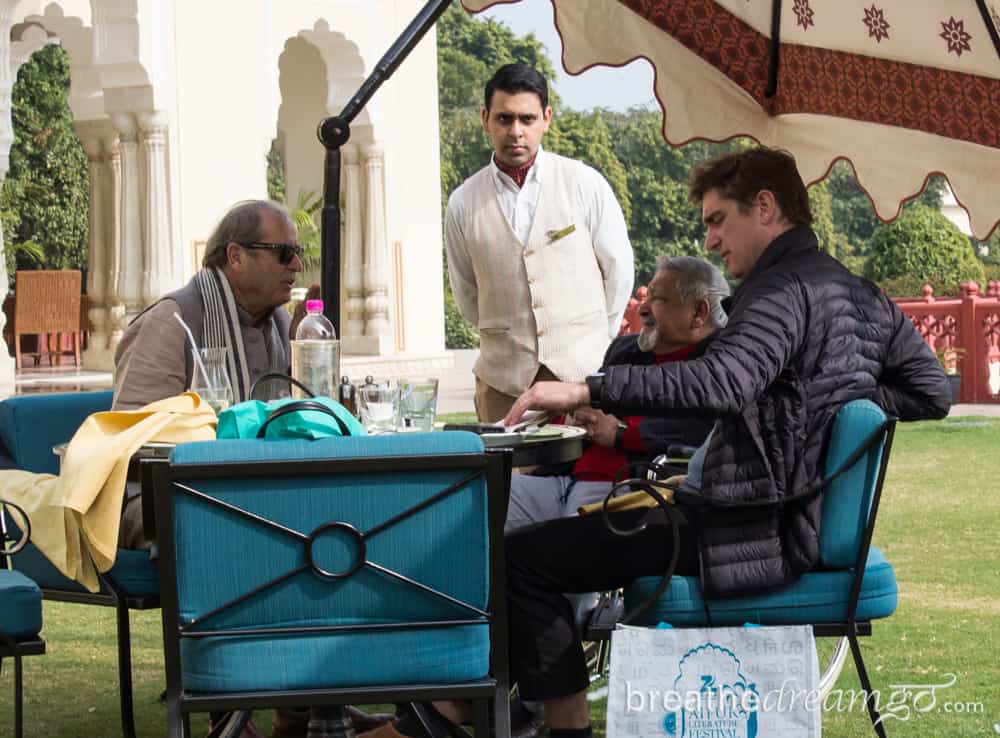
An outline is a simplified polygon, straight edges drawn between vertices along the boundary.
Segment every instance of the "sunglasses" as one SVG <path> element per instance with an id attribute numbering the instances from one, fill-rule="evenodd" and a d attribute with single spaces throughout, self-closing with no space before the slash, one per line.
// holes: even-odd
<path id="1" fill-rule="evenodd" d="M 274 243 L 237 243 L 244 248 L 254 250 L 266 250 L 277 251 L 278 262 L 282 265 L 286 265 L 290 263 L 293 257 L 297 256 L 301 259 L 304 252 L 303 246 L 296 244 Z"/>

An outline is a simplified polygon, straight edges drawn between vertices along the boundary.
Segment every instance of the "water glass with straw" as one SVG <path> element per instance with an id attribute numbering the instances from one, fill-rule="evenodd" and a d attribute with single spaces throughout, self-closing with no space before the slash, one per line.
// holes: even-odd
<path id="1" fill-rule="evenodd" d="M 194 340 L 192 332 L 177 312 L 173 314 L 184 329 L 190 342 L 193 362 L 192 380 L 190 389 L 198 394 L 217 414 L 231 405 L 233 401 L 233 391 L 228 372 L 229 356 L 229 349 L 225 347 L 217 347 L 199 348 Z"/>

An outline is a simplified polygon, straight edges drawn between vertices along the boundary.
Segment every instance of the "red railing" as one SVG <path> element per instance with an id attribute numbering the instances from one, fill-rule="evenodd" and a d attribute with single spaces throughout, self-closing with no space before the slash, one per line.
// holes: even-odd
<path id="1" fill-rule="evenodd" d="M 961 285 L 959 298 L 934 298 L 931 285 L 925 285 L 920 298 L 893 298 L 903 313 L 909 317 L 918 331 L 931 348 L 944 358 L 946 366 L 956 369 L 961 376 L 960 402 L 969 403 L 1000 403 L 1000 281 L 989 281 L 986 296 L 981 296 L 978 283 L 970 282 Z M 954 354 L 947 349 L 956 349 Z"/>

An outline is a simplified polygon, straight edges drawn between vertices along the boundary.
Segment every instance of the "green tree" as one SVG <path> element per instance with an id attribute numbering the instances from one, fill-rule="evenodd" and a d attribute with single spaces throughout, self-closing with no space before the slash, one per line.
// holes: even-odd
<path id="1" fill-rule="evenodd" d="M 269 199 L 279 203 L 286 203 L 286 188 L 285 163 L 275 138 L 266 156 L 266 170 L 267 190 Z"/>
<path id="2" fill-rule="evenodd" d="M 614 153 L 626 172 L 630 211 L 627 218 L 630 237 L 635 257 L 636 285 L 643 285 L 652 278 L 656 263 L 663 256 L 687 255 L 708 256 L 704 249 L 704 229 L 699 208 L 689 201 L 688 182 L 691 171 L 697 164 L 720 153 L 744 146 L 742 142 L 721 145 L 696 142 L 680 147 L 671 147 L 661 136 L 661 113 L 638 108 L 612 117 Z"/>
<path id="3" fill-rule="evenodd" d="M 840 161 L 834 166 L 826 180 L 831 198 L 831 216 L 835 230 L 843 234 L 853 251 L 852 255 L 862 259 L 868 255 L 875 231 L 883 223 L 876 214 L 868 196 L 858 183 L 851 165 L 845 161 Z M 936 209 L 940 208 L 945 185 L 944 178 L 934 176 L 929 179 L 924 189 L 921 193 L 904 204 L 903 209 L 916 205 L 924 205 Z"/>
<path id="4" fill-rule="evenodd" d="M 12 283 L 15 268 L 83 269 L 87 261 L 89 202 L 89 176 L 87 158 L 74 134 L 68 100 L 70 62 L 67 53 L 60 46 L 50 45 L 38 51 L 20 68 L 12 93 L 12 116 L 14 139 L 10 153 L 10 168 L 0 193 L 0 201 L 8 272 Z"/>
<path id="5" fill-rule="evenodd" d="M 875 230 L 871 243 L 871 252 L 865 266 L 865 275 L 883 285 L 889 293 L 909 292 L 912 296 L 924 282 L 929 282 L 935 289 L 936 294 L 955 294 L 959 283 L 971 280 L 981 283 L 984 279 L 983 266 L 974 253 L 970 240 L 936 209 L 924 204 L 915 204 L 905 209 L 902 215 L 893 223 L 880 225 Z"/>
<path id="6" fill-rule="evenodd" d="M 809 190 L 810 205 L 813 216 L 812 227 L 817 237 L 821 249 L 837 259 L 855 273 L 862 273 L 864 268 L 864 259 L 855 255 L 855 250 L 845 234 L 836 228 L 833 218 L 833 206 L 829 180 L 825 180 L 812 186 Z"/>
<path id="7" fill-rule="evenodd" d="M 599 110 L 586 113 L 571 110 L 567 110 L 555 117 L 543 145 L 549 150 L 581 161 L 600 171 L 609 183 L 628 221 L 631 210 L 629 189 L 626 169 L 615 153 L 608 112 Z"/>

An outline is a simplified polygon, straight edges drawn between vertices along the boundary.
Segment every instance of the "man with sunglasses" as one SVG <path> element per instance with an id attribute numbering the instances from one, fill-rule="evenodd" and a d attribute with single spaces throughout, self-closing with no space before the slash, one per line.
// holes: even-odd
<path id="1" fill-rule="evenodd" d="M 229 348 L 229 371 L 235 402 L 247 400 L 254 381 L 268 372 L 287 373 L 290 365 L 289 314 L 281 307 L 289 301 L 296 276 L 303 268 L 295 227 L 286 209 L 274 202 L 251 200 L 238 203 L 225 214 L 208 239 L 202 268 L 186 286 L 168 295 L 146 309 L 128 326 L 116 352 L 114 409 L 134 409 L 163 398 L 179 394 L 190 387 L 193 363 L 188 339 L 175 314 L 183 319 L 200 347 L 216 346 Z M 269 394 L 282 389 L 276 382 L 255 393 L 255 399 L 269 399 Z"/>

